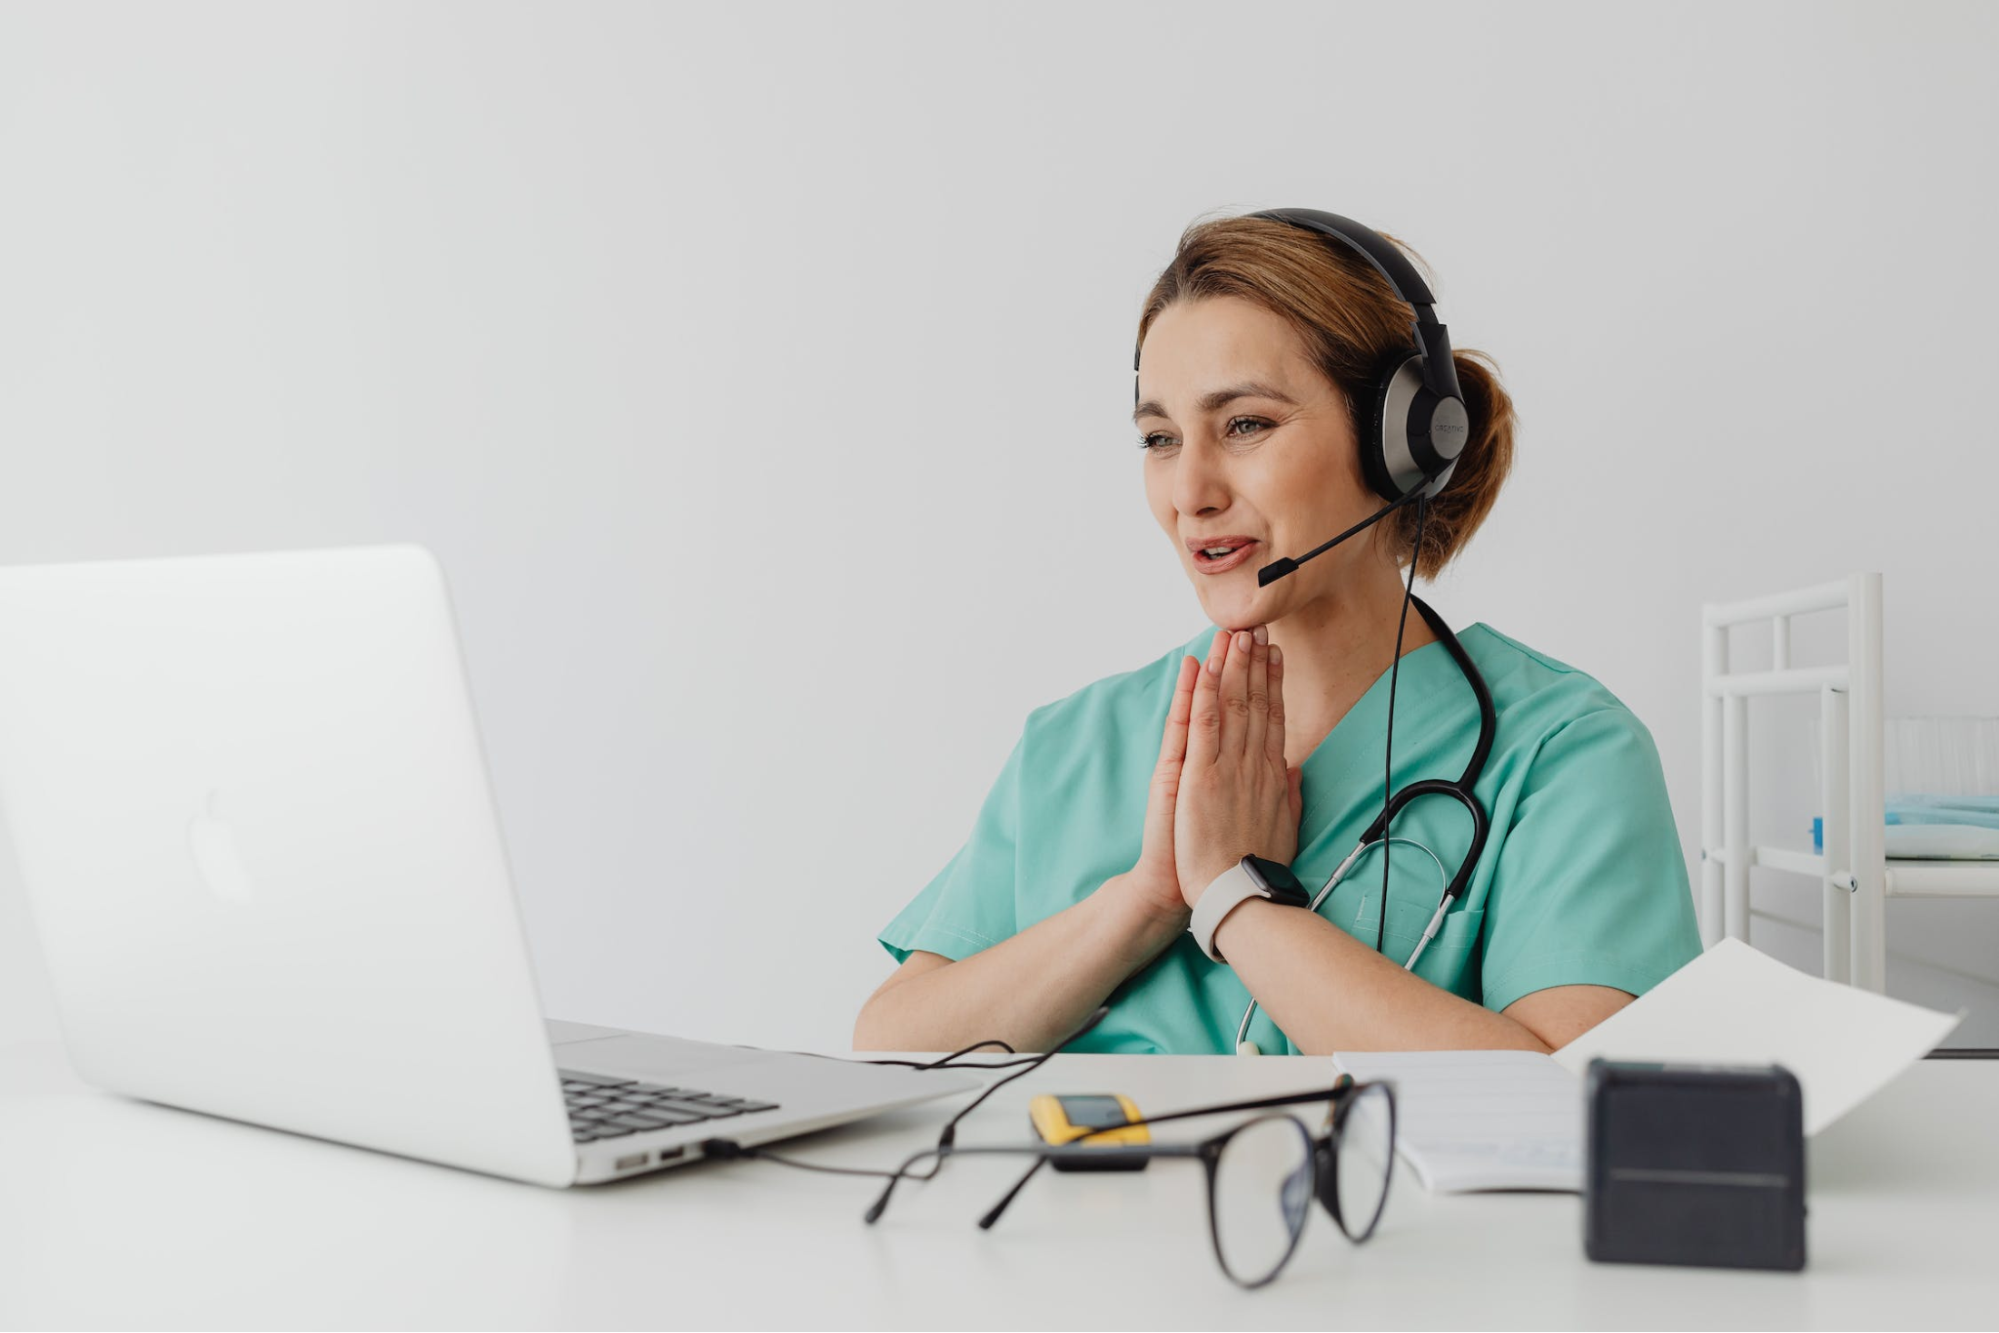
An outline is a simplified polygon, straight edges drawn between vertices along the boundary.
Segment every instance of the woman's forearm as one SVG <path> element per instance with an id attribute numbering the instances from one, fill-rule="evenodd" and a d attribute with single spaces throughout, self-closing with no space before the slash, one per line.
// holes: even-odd
<path id="1" fill-rule="evenodd" d="M 1019 1051 L 1043 1051 L 1080 1025 L 1116 986 L 1165 948 L 1185 926 L 1185 914 L 1163 915 L 1130 890 L 1130 881 L 1123 875 L 1113 877 L 1080 902 L 995 945 L 959 960 L 912 972 L 907 963 L 866 1002 L 857 1021 L 853 1040 L 856 1050 L 951 1051 L 991 1037 L 1006 1041 Z"/>
<path id="2" fill-rule="evenodd" d="M 1550 1047 L 1523 1024 L 1457 996 L 1417 977 L 1315 913 L 1253 898 L 1230 912 L 1216 934 L 1216 945 L 1269 1017 L 1303 1053 L 1318 1055 L 1347 1050 L 1480 1049 L 1511 1048 L 1545 1051 Z"/>

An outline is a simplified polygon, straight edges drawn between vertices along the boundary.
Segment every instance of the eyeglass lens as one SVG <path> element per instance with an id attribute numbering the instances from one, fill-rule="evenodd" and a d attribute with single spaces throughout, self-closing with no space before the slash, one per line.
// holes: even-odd
<path id="1" fill-rule="evenodd" d="M 1246 1286 L 1258 1286 L 1274 1277 L 1295 1248 L 1313 1197 L 1314 1170 L 1312 1137 L 1296 1117 L 1273 1113 L 1248 1122 L 1226 1140 L 1215 1163 L 1211 1180 L 1211 1212 L 1216 1255 L 1230 1278 Z"/>
<path id="2" fill-rule="evenodd" d="M 1394 1120 L 1392 1095 L 1385 1084 L 1368 1084 L 1357 1089 L 1335 1122 L 1335 1178 L 1338 1220 L 1351 1241 L 1360 1242 L 1371 1236 L 1383 1209 L 1392 1173 Z"/>

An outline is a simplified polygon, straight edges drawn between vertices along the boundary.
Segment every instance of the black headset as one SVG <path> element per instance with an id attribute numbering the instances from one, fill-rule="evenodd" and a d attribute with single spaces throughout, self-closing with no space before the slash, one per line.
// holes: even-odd
<path id="1" fill-rule="evenodd" d="M 1423 279 L 1398 248 L 1374 231 L 1350 219 L 1318 210 L 1290 207 L 1250 215 L 1302 227 L 1359 251 L 1414 310 L 1413 349 L 1400 349 L 1387 360 L 1376 384 L 1371 429 L 1359 443 L 1363 474 L 1387 507 L 1326 547 L 1414 499 L 1424 504 L 1444 487 L 1468 438 L 1468 418 L 1455 370 L 1446 327 L 1434 318 L 1434 298 Z M 1409 597 L 1455 662 L 1473 692 L 1480 715 L 1480 731 L 1462 776 L 1455 781 L 1431 779 L 1412 782 L 1385 799 L 1381 812 L 1360 837 L 1361 847 L 1386 836 L 1394 814 L 1423 794 L 1450 796 L 1467 810 L 1473 827 L 1469 850 L 1445 888 L 1445 906 L 1462 897 L 1487 841 L 1488 820 L 1473 791 L 1494 742 L 1496 714 L 1487 684 L 1447 623 L 1412 590 Z M 1275 563 L 1260 584 L 1288 573 L 1316 553 Z M 1384 846 L 1383 910 L 1375 947 L 1379 951 L 1386 914 L 1387 866 Z M 1391 680 L 1389 735 L 1393 726 L 1393 684 Z M 1400 631 L 1394 668 L 1399 671 Z"/>
<path id="2" fill-rule="evenodd" d="M 1469 436 L 1469 419 L 1456 374 L 1446 326 L 1434 317 L 1434 298 L 1423 279 L 1399 249 L 1376 232 L 1348 218 L 1311 208 L 1284 208 L 1253 213 L 1253 217 L 1282 222 L 1320 234 L 1360 253 L 1388 282 L 1397 296 L 1413 307 L 1412 348 L 1397 350 L 1383 365 L 1374 390 L 1370 426 L 1358 443 L 1363 475 L 1376 494 L 1391 504 L 1409 499 L 1420 486 L 1433 499 L 1447 483 Z M 1134 403 L 1138 400 L 1136 376 L 1139 366 L 1139 348 L 1134 349 Z"/>

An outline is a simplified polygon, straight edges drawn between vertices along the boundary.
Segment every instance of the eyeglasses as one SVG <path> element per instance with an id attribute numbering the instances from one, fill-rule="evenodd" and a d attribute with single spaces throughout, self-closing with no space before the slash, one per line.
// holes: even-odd
<path id="1" fill-rule="evenodd" d="M 911 1155 L 891 1176 L 866 1218 L 871 1224 L 882 1215 L 900 1179 L 931 1179 L 946 1156 L 1030 1153 L 1037 1159 L 977 1225 L 990 1229 L 1031 1179 L 1050 1161 L 1074 1160 L 1100 1164 L 1170 1157 L 1201 1160 L 1206 1172 L 1210 1232 L 1216 1256 L 1227 1277 L 1246 1288 L 1258 1288 L 1275 1278 L 1295 1251 L 1314 1196 L 1352 1243 L 1365 1242 L 1377 1227 L 1392 1177 L 1396 1109 L 1391 1084 L 1343 1081 L 1332 1088 L 1174 1112 L 1127 1123 L 1151 1125 L 1198 1117 L 1320 1102 L 1328 1104 L 1327 1122 L 1316 1136 L 1295 1114 L 1261 1114 L 1199 1142 L 1089 1147 L 1077 1140 L 1065 1145 L 958 1146 L 947 1142 Z M 936 1163 L 926 1175 L 914 1172 L 925 1160 Z M 1082 1139 L 1126 1126 L 1112 1126 L 1086 1133 Z"/>
<path id="2" fill-rule="evenodd" d="M 892 1171 L 805 1161 L 719 1137 L 701 1142 L 702 1155 L 715 1159 L 754 1158 L 789 1167 L 832 1174 L 885 1178 L 887 1183 L 864 1217 L 870 1224 L 880 1219 L 901 1179 L 932 1180 L 947 1157 L 959 1155 L 1027 1154 L 1036 1159 L 1003 1198 L 978 1221 L 983 1230 L 994 1225 L 1021 1190 L 1050 1161 L 1142 1161 L 1154 1157 L 1199 1159 L 1206 1169 L 1211 1240 L 1225 1275 L 1246 1288 L 1260 1287 L 1273 1279 L 1293 1254 L 1314 1196 L 1356 1245 L 1373 1235 L 1387 1196 L 1393 1166 L 1396 1114 L 1391 1084 L 1357 1083 L 1345 1075 L 1331 1088 L 1173 1112 L 1090 1131 L 1064 1145 L 955 1146 L 957 1124 L 1004 1086 L 1035 1071 L 1101 1023 L 1110 1010 L 1104 1005 L 1045 1053 L 974 1066 L 955 1064 L 963 1056 L 991 1044 L 1015 1054 L 1005 1042 L 983 1041 L 935 1061 L 872 1060 L 921 1068 L 1014 1068 L 986 1087 L 943 1126 L 935 1146 L 912 1155 Z M 1197 1143 L 1085 1146 L 1079 1141 L 1120 1128 L 1317 1102 L 1328 1104 L 1327 1122 L 1316 1136 L 1292 1113 L 1260 1115 Z"/>

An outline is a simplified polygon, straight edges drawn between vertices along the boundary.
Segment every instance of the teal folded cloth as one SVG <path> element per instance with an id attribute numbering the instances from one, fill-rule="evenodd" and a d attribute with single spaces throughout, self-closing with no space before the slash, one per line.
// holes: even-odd
<path id="1" fill-rule="evenodd" d="M 1889 825 L 1958 825 L 1999 830 L 1999 795 L 1947 795 L 1895 794 L 1885 801 L 1886 821 Z"/>
<path id="2" fill-rule="evenodd" d="M 1890 859 L 1999 860 L 1999 795 L 1939 795 L 1896 793 L 1885 800 L 1885 853 Z M 1815 817 L 1812 824 L 1813 851 L 1823 853 L 1823 820 Z"/>

